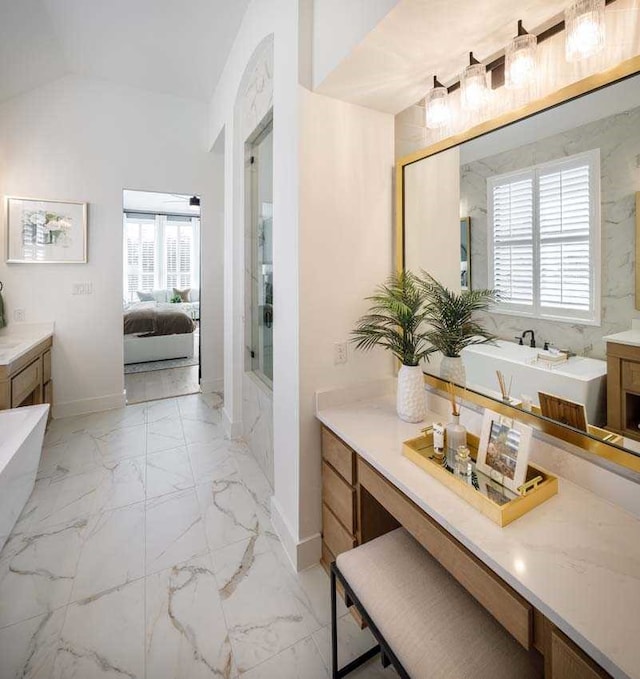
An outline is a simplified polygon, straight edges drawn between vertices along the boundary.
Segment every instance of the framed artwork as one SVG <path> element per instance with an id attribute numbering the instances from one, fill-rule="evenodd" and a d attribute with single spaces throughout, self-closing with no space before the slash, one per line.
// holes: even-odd
<path id="1" fill-rule="evenodd" d="M 586 408 L 584 404 L 572 401 L 568 399 L 543 392 L 538 392 L 541 414 L 546 417 L 584 432 L 588 432 Z"/>
<path id="2" fill-rule="evenodd" d="M 505 418 L 489 410 L 485 411 L 476 464 L 478 470 L 514 493 L 518 493 L 518 488 L 525 482 L 527 473 L 532 430 L 529 426 L 520 423 L 509 418 Z"/>
<path id="3" fill-rule="evenodd" d="M 460 218 L 460 264 L 461 290 L 471 290 L 471 251 L 470 228 L 470 217 Z"/>
<path id="4" fill-rule="evenodd" d="M 44 200 L 15 197 L 6 197 L 6 228 L 7 232 L 6 259 L 7 263 L 87 263 L 87 203 L 53 200 Z"/>

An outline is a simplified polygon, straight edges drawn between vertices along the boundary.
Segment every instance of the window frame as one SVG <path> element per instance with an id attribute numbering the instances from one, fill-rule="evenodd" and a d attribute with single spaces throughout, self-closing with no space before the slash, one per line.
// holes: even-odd
<path id="1" fill-rule="evenodd" d="M 185 228 L 187 224 L 191 230 L 191 246 L 190 257 L 191 261 L 190 282 L 186 287 L 199 288 L 200 264 L 199 258 L 200 240 L 200 217 L 189 215 L 156 214 L 132 211 L 124 211 L 123 216 L 123 299 L 130 303 L 138 301 L 135 294 L 143 289 L 140 284 L 142 279 L 142 250 L 140 250 L 138 266 L 138 286 L 135 291 L 130 292 L 128 286 L 128 279 L 129 271 L 127 233 L 128 221 L 140 224 L 144 221 L 154 226 L 154 253 L 155 259 L 153 287 L 150 292 L 165 290 L 171 290 L 175 287 L 181 289 L 186 286 L 168 286 L 165 238 L 167 222 L 177 225 L 178 241 L 180 228 Z M 176 249 L 176 256 L 179 261 L 179 245 Z M 182 274 L 178 265 L 177 277 Z"/>
<path id="2" fill-rule="evenodd" d="M 597 148 L 510 172 L 492 176 L 487 179 L 487 221 L 488 279 L 490 288 L 495 288 L 494 275 L 494 218 L 493 189 L 509 179 L 514 181 L 529 176 L 533 179 L 532 207 L 533 211 L 532 228 L 532 304 L 528 305 L 496 302 L 490 306 L 491 313 L 591 326 L 601 326 L 601 194 L 600 149 Z M 585 165 L 589 164 L 589 189 L 590 223 L 589 227 L 590 307 L 588 311 L 582 311 L 550 306 L 542 306 L 540 298 L 540 250 L 542 241 L 540 233 L 540 175 L 556 169 L 567 170 Z M 567 243 L 573 240 L 569 237 L 565 239 L 557 238 L 558 242 Z"/>

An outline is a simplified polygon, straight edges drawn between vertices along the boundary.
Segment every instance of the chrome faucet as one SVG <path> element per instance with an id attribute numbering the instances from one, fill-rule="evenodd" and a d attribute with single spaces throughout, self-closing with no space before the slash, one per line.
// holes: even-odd
<path id="1" fill-rule="evenodd" d="M 532 348 L 536 348 L 535 336 L 534 331 L 531 329 L 527 330 L 525 330 L 519 338 L 519 345 L 523 345 L 524 344 L 524 340 L 529 333 L 531 337 L 529 346 Z"/>

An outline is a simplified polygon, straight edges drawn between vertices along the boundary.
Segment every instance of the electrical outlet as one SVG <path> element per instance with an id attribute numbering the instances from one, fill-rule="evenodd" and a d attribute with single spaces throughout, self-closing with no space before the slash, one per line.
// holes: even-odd
<path id="1" fill-rule="evenodd" d="M 347 363 L 348 358 L 347 349 L 347 342 L 335 342 L 334 345 L 334 364 L 336 365 L 343 364 Z"/>
<path id="2" fill-rule="evenodd" d="M 24 322 L 26 318 L 26 313 L 24 309 L 15 309 L 13 313 L 13 317 L 14 321 L 19 322 Z"/>
<path id="3" fill-rule="evenodd" d="M 80 283 L 72 283 L 72 295 L 87 295 L 92 294 L 92 282 L 84 282 Z"/>

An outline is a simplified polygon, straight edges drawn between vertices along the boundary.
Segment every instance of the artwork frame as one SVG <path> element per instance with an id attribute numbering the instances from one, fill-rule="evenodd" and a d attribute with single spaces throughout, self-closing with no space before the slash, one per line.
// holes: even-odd
<path id="1" fill-rule="evenodd" d="M 87 203 L 67 200 L 33 198 L 14 196 L 7 196 L 5 201 L 6 255 L 5 259 L 8 264 L 87 264 Z"/>
<path id="2" fill-rule="evenodd" d="M 471 217 L 460 218 L 460 282 L 461 290 L 472 290 L 471 249 Z"/>
<path id="3" fill-rule="evenodd" d="M 513 492 L 519 494 L 519 487 L 523 485 L 527 475 L 529 454 L 532 435 L 532 428 L 515 420 L 502 416 L 497 413 L 487 409 L 485 410 L 476 464 L 478 470 L 493 480 L 499 483 Z"/>

